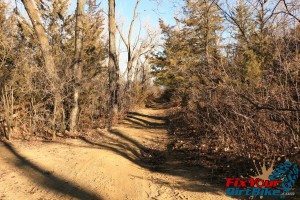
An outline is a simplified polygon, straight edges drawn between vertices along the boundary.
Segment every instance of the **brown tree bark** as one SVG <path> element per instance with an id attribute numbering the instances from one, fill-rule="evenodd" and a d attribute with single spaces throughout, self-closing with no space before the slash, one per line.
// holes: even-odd
<path id="1" fill-rule="evenodd" d="M 70 116 L 69 128 L 71 132 L 76 131 L 78 118 L 79 106 L 78 100 L 80 95 L 80 83 L 82 78 L 82 74 L 81 53 L 82 49 L 83 31 L 83 19 L 85 0 L 77 0 L 76 18 L 75 37 L 75 53 L 73 71 L 74 86 L 73 97 L 73 104 Z"/>
<path id="2" fill-rule="evenodd" d="M 108 129 L 111 129 L 112 125 L 112 121 L 115 114 L 118 108 L 118 104 L 119 104 L 118 100 L 119 86 L 119 69 L 117 56 L 116 49 L 116 31 L 115 10 L 115 0 L 110 0 L 108 1 L 109 5 L 109 36 L 109 61 L 108 65 L 109 75 L 109 97 L 107 117 L 107 123 Z"/>
<path id="3" fill-rule="evenodd" d="M 32 24 L 39 43 L 44 61 L 44 64 L 47 75 L 49 78 L 51 86 L 51 92 L 53 93 L 54 99 L 54 104 L 53 119 L 52 124 L 54 129 L 56 123 L 56 119 L 59 117 L 62 110 L 62 100 L 60 88 L 60 83 L 58 75 L 51 50 L 51 48 L 45 29 L 42 24 L 42 18 L 39 10 L 38 9 L 36 2 L 33 0 L 22 0 L 22 1 L 30 19 Z M 55 138 L 55 132 L 53 129 L 53 138 Z"/>
<path id="4" fill-rule="evenodd" d="M 131 90 L 130 89 L 131 84 L 133 63 L 135 59 L 134 55 L 133 57 L 133 52 L 136 48 L 137 44 L 133 45 L 132 42 L 132 36 L 134 25 L 135 22 L 138 16 L 138 8 L 140 1 L 141 0 L 136 0 L 136 2 L 133 11 L 133 15 L 130 24 L 128 32 L 127 39 L 126 38 L 118 28 L 118 25 L 117 28 L 120 34 L 120 36 L 126 47 L 127 51 L 127 78 L 124 90 L 124 94 L 125 93 Z"/>

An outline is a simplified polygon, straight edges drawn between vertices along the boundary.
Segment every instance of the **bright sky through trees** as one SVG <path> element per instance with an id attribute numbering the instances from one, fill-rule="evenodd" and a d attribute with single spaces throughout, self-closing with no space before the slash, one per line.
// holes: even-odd
<path id="1" fill-rule="evenodd" d="M 161 17 L 164 21 L 169 24 L 175 24 L 174 15 L 178 14 L 181 10 L 182 5 L 182 1 L 162 0 L 141 0 L 138 9 L 138 19 L 135 23 L 135 29 L 133 35 L 134 39 L 137 35 L 141 25 L 143 34 L 145 34 L 145 29 L 142 28 L 146 26 L 158 31 L 159 27 L 158 22 Z M 128 31 L 129 24 L 132 17 L 133 10 L 136 0 L 116 0 L 117 21 L 119 25 L 125 33 Z M 125 70 L 126 66 L 126 53 L 124 47 L 118 36 L 117 43 L 121 42 L 120 46 L 120 58 L 119 56 L 120 63 L 120 67 L 122 74 Z M 106 14 L 107 11 L 107 1 L 97 0 L 97 3 Z M 27 15 L 21 2 L 17 0 L 18 9 L 20 10 L 23 15 L 27 16 Z M 74 13 L 76 6 L 76 0 L 71 0 L 70 7 L 70 13 Z M 15 6 L 15 1 L 10 0 L 6 0 L 10 4 L 12 8 Z"/>

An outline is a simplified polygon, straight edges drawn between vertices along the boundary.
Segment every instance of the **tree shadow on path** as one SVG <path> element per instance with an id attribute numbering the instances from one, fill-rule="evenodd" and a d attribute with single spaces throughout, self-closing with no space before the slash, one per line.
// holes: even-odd
<path id="1" fill-rule="evenodd" d="M 150 178 L 149 180 L 157 184 L 169 186 L 170 188 L 174 188 L 197 192 L 209 192 L 215 194 L 221 194 L 225 192 L 223 186 L 213 180 L 209 175 L 211 169 L 206 168 L 198 165 L 190 165 L 186 163 L 186 155 L 190 152 L 174 151 L 167 141 L 163 149 L 159 149 L 141 141 L 136 134 L 132 136 L 130 130 L 137 129 L 139 135 L 143 135 L 147 131 L 157 129 L 159 133 L 162 128 L 167 130 L 168 119 L 165 117 L 146 115 L 141 113 L 133 112 L 128 114 L 133 118 L 135 118 L 143 123 L 143 125 L 134 124 L 134 127 L 126 123 L 126 125 L 129 129 L 120 130 L 119 128 L 115 128 L 109 131 L 109 133 L 99 133 L 100 135 L 98 140 L 93 137 L 80 136 L 80 139 L 84 142 L 99 148 L 111 151 L 127 159 L 143 168 L 156 173 L 180 177 L 176 182 L 168 181 L 158 178 Z M 154 123 L 151 119 L 163 121 L 160 123 Z M 153 140 L 150 142 L 153 144 L 157 144 L 160 142 Z M 144 118 L 140 120 L 139 116 Z M 144 178 L 142 177 L 134 177 L 137 178 Z"/>
<path id="2" fill-rule="evenodd" d="M 45 188 L 45 189 L 49 189 L 56 192 L 69 197 L 78 199 L 83 200 L 100 200 L 104 198 L 95 193 L 82 188 L 78 185 L 67 180 L 54 175 L 50 172 L 33 163 L 28 159 L 20 154 L 10 143 L 3 141 L 2 143 L 8 152 L 12 154 L 13 158 L 8 160 L 8 162 L 24 172 L 23 174 L 39 185 Z"/>

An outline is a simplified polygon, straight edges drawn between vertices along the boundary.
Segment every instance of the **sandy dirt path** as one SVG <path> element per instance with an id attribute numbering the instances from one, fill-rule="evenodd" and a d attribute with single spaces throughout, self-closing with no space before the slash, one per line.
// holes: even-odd
<path id="1" fill-rule="evenodd" d="M 14 141 L 10 143 L 0 143 L 0 199 L 6 200 L 47 199 L 104 199 L 129 200 L 158 199 L 164 200 L 173 199 L 230 199 L 224 195 L 224 190 L 208 184 L 202 180 L 206 172 L 202 170 L 183 168 L 176 165 L 176 161 L 167 152 L 166 142 L 168 138 L 165 128 L 164 111 L 160 110 L 141 109 L 136 112 L 130 113 L 124 122 L 116 127 L 110 132 L 99 130 L 86 136 L 75 139 L 62 139 L 52 142 L 26 142 Z"/>

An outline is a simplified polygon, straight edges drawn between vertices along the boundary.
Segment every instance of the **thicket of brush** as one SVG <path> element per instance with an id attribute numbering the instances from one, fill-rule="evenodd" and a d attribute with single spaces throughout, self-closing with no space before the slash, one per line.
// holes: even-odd
<path id="1" fill-rule="evenodd" d="M 104 30 L 104 14 L 94 1 L 87 1 L 85 12 L 82 16 L 81 28 L 82 36 L 82 44 L 80 58 L 80 65 L 82 73 L 80 82 L 76 83 L 73 70 L 74 62 L 76 34 L 76 13 L 69 13 L 70 1 L 49 1 L 35 2 L 41 17 L 41 21 L 51 48 L 49 56 L 53 57 L 55 68 L 58 78 L 57 82 L 49 75 L 45 61 L 45 52 L 42 52 L 41 43 L 38 35 L 31 21 L 20 12 L 16 6 L 15 10 L 10 9 L 12 5 L 0 1 L 0 104 L 1 127 L 6 127 L 13 137 L 22 138 L 27 138 L 32 135 L 50 138 L 54 131 L 59 134 L 66 134 L 68 129 L 73 102 L 74 88 L 79 85 L 80 94 L 79 101 L 79 110 L 77 122 L 77 131 L 83 131 L 88 129 L 105 127 L 107 118 L 109 95 L 108 44 Z M 137 44 L 137 49 L 141 50 L 132 63 L 137 64 L 132 68 L 133 74 L 128 81 L 121 75 L 118 81 L 119 86 L 118 90 L 119 109 L 113 120 L 116 121 L 123 116 L 126 111 L 135 104 L 140 104 L 145 97 L 149 81 L 148 66 L 146 61 L 140 63 L 141 56 L 147 55 L 142 51 L 150 45 L 144 37 Z M 55 90 L 59 92 L 60 98 L 56 97 Z M 142 41 L 144 46 L 140 46 Z M 27 6 L 27 10 L 31 7 Z"/>
<path id="2" fill-rule="evenodd" d="M 241 159 L 251 161 L 285 156 L 290 158 L 299 152 L 300 110 L 300 70 L 300 29 L 299 20 L 282 11 L 280 15 L 280 6 L 275 7 L 277 1 L 256 1 L 252 4 L 242 0 L 233 8 L 224 9 L 212 1 L 187 1 L 184 17 L 177 19 L 177 26 L 168 26 L 161 22 L 161 26 L 165 39 L 163 51 L 156 53 L 153 58 L 153 72 L 157 78 L 156 83 L 165 87 L 172 104 L 178 105 L 171 123 L 171 131 L 175 138 L 178 138 L 176 146 L 183 150 L 190 149 L 204 161 L 209 161 L 210 165 L 227 166 L 230 160 L 237 162 Z M 225 40 L 223 32 L 226 26 L 227 35 Z"/>

